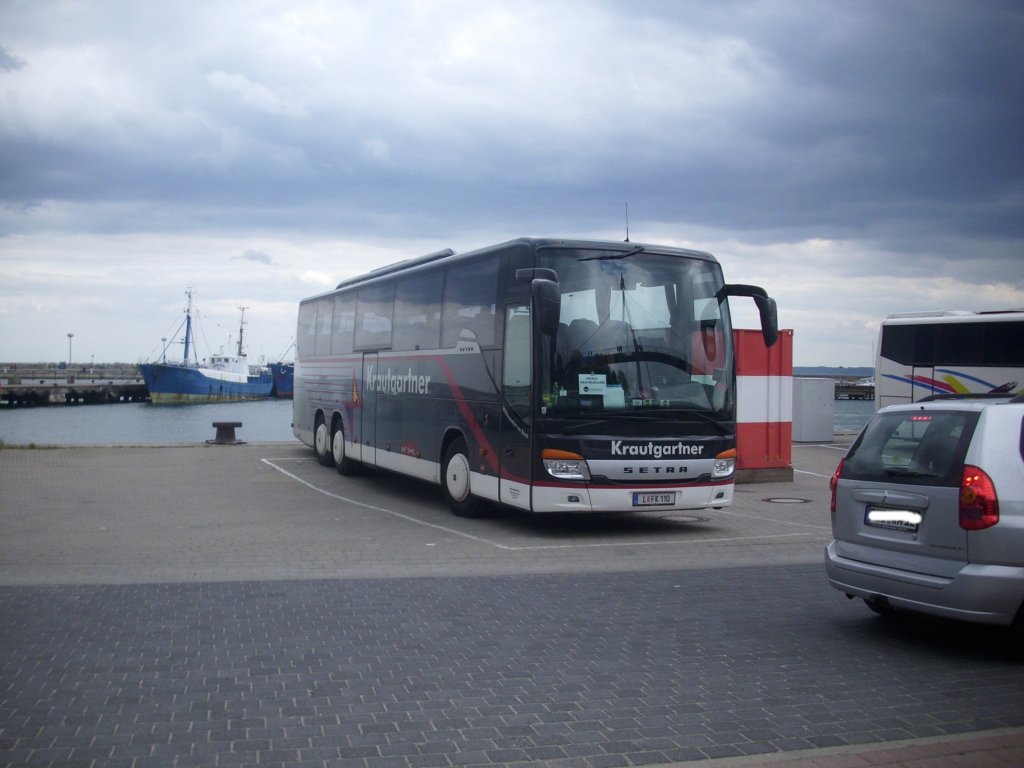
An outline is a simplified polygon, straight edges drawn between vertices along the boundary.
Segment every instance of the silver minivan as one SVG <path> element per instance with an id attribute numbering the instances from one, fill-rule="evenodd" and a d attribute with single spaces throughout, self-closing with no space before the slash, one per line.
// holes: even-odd
<path id="1" fill-rule="evenodd" d="M 825 564 L 830 585 L 851 597 L 860 597 L 879 614 L 902 609 L 976 622 L 1011 626 L 1024 635 L 1024 395 L 1005 397 L 935 397 L 912 404 L 884 408 L 873 417 L 841 461 L 832 480 L 832 540 L 826 550 Z"/>

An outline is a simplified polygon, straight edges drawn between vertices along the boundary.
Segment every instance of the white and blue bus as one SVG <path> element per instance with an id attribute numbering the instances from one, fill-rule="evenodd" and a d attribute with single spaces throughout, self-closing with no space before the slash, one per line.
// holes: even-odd
<path id="1" fill-rule="evenodd" d="M 335 290 L 303 300 L 299 307 L 294 384 L 294 434 L 313 448 L 319 461 L 345 475 L 366 465 L 437 483 L 454 514 L 473 517 L 491 502 L 536 512 L 611 512 L 719 508 L 731 504 L 736 464 L 736 381 L 728 296 L 750 296 L 758 306 L 767 345 L 778 336 L 775 303 L 757 286 L 726 284 L 716 258 L 703 252 L 645 244 L 524 238 L 461 254 L 447 250 L 404 261 L 340 283 Z"/>
<path id="2" fill-rule="evenodd" d="M 986 312 L 943 311 L 894 314 L 886 318 L 880 326 L 875 375 L 875 398 L 877 407 L 914 402 L 926 396 L 988 393 L 999 394 L 1024 392 L 1024 309 Z"/>

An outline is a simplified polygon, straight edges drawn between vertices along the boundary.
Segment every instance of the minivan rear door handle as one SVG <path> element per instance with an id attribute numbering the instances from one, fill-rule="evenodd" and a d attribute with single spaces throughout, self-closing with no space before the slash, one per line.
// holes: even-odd
<path id="1" fill-rule="evenodd" d="M 876 489 L 855 489 L 852 494 L 854 500 L 858 502 L 873 505 L 920 510 L 926 510 L 930 504 L 927 496 L 890 490 Z"/>

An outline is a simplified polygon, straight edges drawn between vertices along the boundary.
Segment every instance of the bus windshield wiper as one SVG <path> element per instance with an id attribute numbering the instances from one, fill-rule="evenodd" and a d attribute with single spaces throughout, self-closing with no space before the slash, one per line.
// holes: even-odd
<path id="1" fill-rule="evenodd" d="M 600 256 L 581 257 L 576 261 L 605 260 L 621 260 L 644 251 L 644 246 L 638 245 L 632 249 L 623 253 L 617 253 Z"/>
<path id="2" fill-rule="evenodd" d="M 615 423 L 612 418 L 604 419 L 592 420 L 576 423 L 567 423 L 563 425 L 562 430 L 564 434 L 588 433 L 595 428 L 610 423 Z"/>
<path id="3" fill-rule="evenodd" d="M 635 412 L 629 415 L 632 418 L 637 418 L 647 420 L 663 420 L 666 416 L 670 416 L 676 419 L 685 420 L 689 418 L 696 420 L 705 422 L 718 427 L 722 427 L 721 419 L 712 413 L 697 409 L 677 408 L 660 409 L 659 410 L 639 413 Z M 722 431 L 725 431 L 723 426 Z"/>

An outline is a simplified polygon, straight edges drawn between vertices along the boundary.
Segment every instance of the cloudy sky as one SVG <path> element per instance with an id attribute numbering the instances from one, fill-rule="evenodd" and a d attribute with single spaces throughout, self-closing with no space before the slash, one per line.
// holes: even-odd
<path id="1" fill-rule="evenodd" d="M 697 0 L 437 0 L 281 1 L 0 0 L 0 361 L 67 360 L 70 331 L 73 362 L 151 360 L 181 319 L 187 287 L 195 289 L 210 350 L 237 339 L 238 306 L 246 306 L 250 355 L 281 356 L 293 340 L 297 301 L 371 268 L 447 246 L 462 251 L 525 235 L 624 239 L 627 202 L 631 240 L 689 246 L 715 253 L 731 281 L 763 284 L 779 301 L 781 326 L 793 329 L 796 365 L 869 365 L 880 319 L 897 310 L 1024 308 L 1024 3 L 1014 0 L 715 1 Z M 757 315 L 742 302 L 734 305 L 739 326 L 754 327 Z"/>

